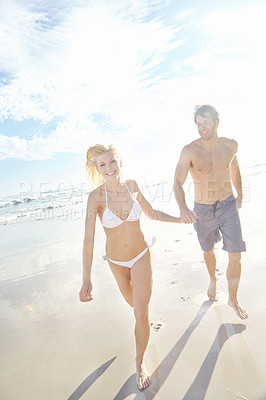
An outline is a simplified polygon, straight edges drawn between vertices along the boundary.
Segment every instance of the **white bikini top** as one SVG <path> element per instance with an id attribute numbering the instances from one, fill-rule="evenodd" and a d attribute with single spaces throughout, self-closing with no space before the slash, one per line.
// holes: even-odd
<path id="1" fill-rule="evenodd" d="M 137 201 L 133 199 L 133 197 L 126 184 L 125 185 L 133 201 L 132 207 L 130 212 L 128 216 L 125 220 L 123 220 L 111 211 L 108 207 L 107 194 L 106 187 L 105 185 L 106 206 L 102 218 L 102 223 L 105 228 L 114 228 L 120 225 L 125 222 L 130 222 L 139 220 L 141 215 L 141 209 L 140 205 Z"/>

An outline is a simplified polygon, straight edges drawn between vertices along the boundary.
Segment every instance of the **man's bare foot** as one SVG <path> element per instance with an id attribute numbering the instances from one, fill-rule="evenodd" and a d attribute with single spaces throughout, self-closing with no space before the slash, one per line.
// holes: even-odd
<path id="1" fill-rule="evenodd" d="M 229 306 L 231 306 L 234 310 L 236 314 L 240 319 L 244 320 L 248 318 L 248 314 L 246 310 L 240 306 L 237 300 L 234 301 L 229 299 L 228 302 Z"/>
<path id="2" fill-rule="evenodd" d="M 141 366 L 137 366 L 136 376 L 137 376 L 136 382 L 139 390 L 143 390 L 147 388 L 151 383 L 151 378 L 144 365 L 144 364 L 139 365 Z"/>
<path id="3" fill-rule="evenodd" d="M 217 278 L 216 280 L 211 280 L 209 286 L 207 293 L 208 296 L 211 301 L 217 301 L 216 292 L 216 282 Z"/>

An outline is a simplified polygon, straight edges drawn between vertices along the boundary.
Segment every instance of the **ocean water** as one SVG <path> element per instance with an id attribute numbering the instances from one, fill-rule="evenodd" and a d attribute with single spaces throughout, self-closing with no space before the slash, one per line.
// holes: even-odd
<path id="1" fill-rule="evenodd" d="M 32 193 L 28 194 L 28 197 L 19 196 L 9 196 L 0 198 L 0 225 L 4 225 L 18 223 L 22 223 L 28 221 L 32 221 L 48 219 L 63 218 L 82 218 L 85 211 L 87 198 L 89 191 L 86 189 L 71 189 L 61 191 L 53 191 L 37 193 Z"/>
<path id="2" fill-rule="evenodd" d="M 53 219 L 85 219 L 86 206 L 88 195 L 92 189 L 84 186 L 81 188 L 53 191 L 35 193 L 31 192 L 25 198 L 25 193 L 16 196 L 0 197 L 0 226 L 4 225 L 20 223 L 31 221 Z M 146 198 L 151 202 L 167 202 L 173 197 L 172 183 L 154 178 L 149 178 L 148 181 L 143 181 L 139 185 Z"/>
<path id="3" fill-rule="evenodd" d="M 85 218 L 87 198 L 90 190 L 87 186 L 80 188 L 71 188 L 64 190 L 34 193 L 28 193 L 28 197 L 24 197 L 25 193 L 22 195 L 4 197 L 0 197 L 0 226 L 3 225 L 21 223 L 28 221 L 32 221 L 48 219 L 76 219 Z M 163 209 L 169 212 L 176 208 L 173 190 L 173 181 L 161 180 L 152 177 L 138 183 L 145 197 L 158 209 Z M 243 168 L 241 172 L 242 173 L 244 202 L 249 203 L 251 199 L 257 196 L 261 196 L 265 199 L 266 191 L 264 184 L 266 171 L 266 164 L 262 164 L 249 167 Z M 193 183 L 189 176 L 184 187 L 186 195 L 186 199 L 189 206 L 192 206 L 194 194 Z"/>

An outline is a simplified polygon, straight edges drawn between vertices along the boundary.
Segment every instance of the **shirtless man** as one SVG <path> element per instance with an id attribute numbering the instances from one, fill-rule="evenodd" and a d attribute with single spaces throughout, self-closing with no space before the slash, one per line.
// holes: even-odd
<path id="1" fill-rule="evenodd" d="M 245 242 L 243 242 L 238 211 L 242 203 L 242 187 L 241 176 L 236 155 L 238 146 L 237 141 L 218 136 L 217 131 L 219 124 L 219 115 L 215 108 L 209 105 L 195 107 L 194 120 L 197 126 L 200 138 L 185 146 L 182 151 L 175 173 L 174 193 L 180 209 L 181 218 L 187 223 L 193 223 L 198 236 L 199 242 L 204 253 L 204 258 L 210 278 L 210 282 L 207 294 L 210 300 L 216 301 L 216 259 L 213 246 L 223 237 L 223 249 L 228 252 L 229 260 L 227 275 L 229 296 L 228 303 L 234 310 L 238 317 L 245 320 L 248 316 L 247 311 L 238 303 L 237 294 L 241 272 L 241 252 L 246 250 Z M 187 207 L 183 186 L 189 171 L 193 179 L 195 190 L 194 212 Z M 237 192 L 237 198 L 233 196 L 232 182 Z"/>

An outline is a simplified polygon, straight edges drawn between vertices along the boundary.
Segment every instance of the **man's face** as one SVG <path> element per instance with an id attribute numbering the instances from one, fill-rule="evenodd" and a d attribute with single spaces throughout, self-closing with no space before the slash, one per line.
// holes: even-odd
<path id="1" fill-rule="evenodd" d="M 200 135 L 203 140 L 209 140 L 213 138 L 216 134 L 219 121 L 215 121 L 213 120 L 208 112 L 207 112 L 203 115 L 205 116 L 197 115 L 196 120 L 197 127 Z"/>

